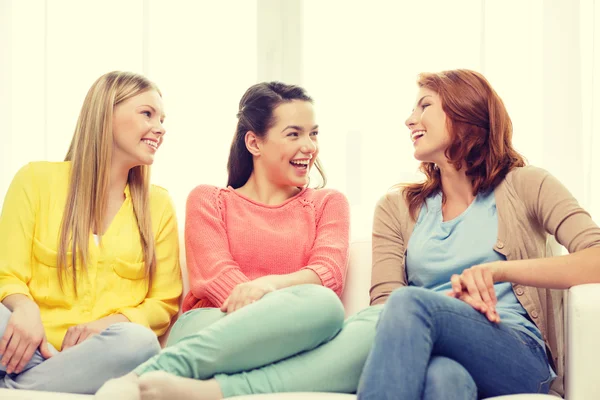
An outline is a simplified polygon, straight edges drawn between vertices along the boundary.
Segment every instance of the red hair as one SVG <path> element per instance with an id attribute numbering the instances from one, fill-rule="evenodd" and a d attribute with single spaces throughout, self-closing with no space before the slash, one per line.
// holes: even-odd
<path id="1" fill-rule="evenodd" d="M 465 169 L 466 174 L 471 180 L 474 196 L 481 192 L 492 190 L 503 180 L 509 171 L 516 167 L 522 167 L 526 163 L 523 157 L 512 147 L 512 122 L 501 99 L 483 75 L 471 70 L 460 69 L 431 73 L 421 73 L 416 81 L 420 88 L 427 88 L 437 93 L 440 97 L 443 110 L 447 116 L 447 126 L 451 142 L 444 155 L 457 170 Z M 411 216 L 415 219 L 418 211 L 427 197 L 441 190 L 441 178 L 439 170 L 432 162 L 422 162 L 419 169 L 427 176 L 424 182 L 404 186 L 404 194 L 408 202 Z"/>

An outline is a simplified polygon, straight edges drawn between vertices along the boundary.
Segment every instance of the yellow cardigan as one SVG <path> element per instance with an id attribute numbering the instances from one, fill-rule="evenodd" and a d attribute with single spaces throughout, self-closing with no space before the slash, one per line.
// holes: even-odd
<path id="1" fill-rule="evenodd" d="M 65 279 L 61 291 L 57 271 L 57 252 L 59 231 L 66 200 L 71 162 L 35 162 L 25 166 L 16 175 L 7 192 L 0 218 L 0 301 L 12 294 L 24 294 L 37 303 L 40 309 L 42 320 L 49 342 L 59 350 L 68 327 L 97 320 L 112 314 L 121 313 L 131 321 L 150 328 L 159 336 L 166 331 L 173 316 L 177 313 L 182 286 L 179 262 L 178 233 L 174 208 L 166 190 L 156 186 L 150 188 L 150 210 L 154 235 L 157 267 L 152 287 L 147 292 L 141 243 L 128 186 L 125 191 L 126 199 L 98 245 L 90 232 L 87 274 L 80 274 L 77 298 L 74 294 L 70 278 Z"/>

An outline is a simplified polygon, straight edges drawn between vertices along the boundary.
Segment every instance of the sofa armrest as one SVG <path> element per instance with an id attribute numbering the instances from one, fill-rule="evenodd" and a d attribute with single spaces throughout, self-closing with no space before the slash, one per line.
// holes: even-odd
<path id="1" fill-rule="evenodd" d="M 600 378 L 598 374 L 598 366 L 600 362 L 600 284 L 586 284 L 573 287 L 569 290 L 567 303 L 566 374 L 566 400 L 579 400 L 600 399 Z"/>

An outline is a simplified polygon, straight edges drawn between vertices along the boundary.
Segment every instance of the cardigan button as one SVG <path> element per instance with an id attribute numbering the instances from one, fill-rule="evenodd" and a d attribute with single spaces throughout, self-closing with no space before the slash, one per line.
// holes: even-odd
<path id="1" fill-rule="evenodd" d="M 533 310 L 531 314 L 532 317 L 534 318 L 538 318 L 539 315 L 537 311 L 535 310 Z"/>
<path id="2" fill-rule="evenodd" d="M 504 248 L 504 243 L 500 241 L 497 242 L 497 247 L 500 249 Z"/>
<path id="3" fill-rule="evenodd" d="M 516 291 L 515 291 L 518 296 L 520 296 L 524 294 L 524 289 L 521 287 L 516 288 Z"/>

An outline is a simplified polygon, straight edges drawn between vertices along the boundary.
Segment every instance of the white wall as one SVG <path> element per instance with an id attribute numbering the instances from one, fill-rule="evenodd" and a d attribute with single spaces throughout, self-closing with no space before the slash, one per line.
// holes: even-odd
<path id="1" fill-rule="evenodd" d="M 246 88 L 257 81 L 257 2 L 248 0 L 236 2 L 234 13 L 230 3 L 213 1 L 115 0 L 91 1 L 69 0 L 0 0 L 1 52 L 0 94 L 4 125 L 1 148 L 0 195 L 2 199 L 15 171 L 30 160 L 62 160 L 68 148 L 81 105 L 89 87 L 101 75 L 112 70 L 129 70 L 145 74 L 159 85 L 164 96 L 167 134 L 153 169 L 153 182 L 168 188 L 175 201 L 179 219 L 184 220 L 186 195 L 198 183 L 224 184 L 226 180 L 226 159 L 234 130 L 238 102 Z"/>
<path id="2" fill-rule="evenodd" d="M 113 69 L 140 71 L 156 81 L 165 95 L 167 137 L 153 168 L 153 181 L 168 188 L 176 202 L 178 217 L 183 221 L 186 194 L 198 183 L 225 184 L 227 152 L 233 134 L 238 101 L 247 87 L 256 82 L 276 79 L 304 85 L 316 101 L 317 117 L 320 127 L 321 156 L 329 176 L 329 185 L 346 193 L 352 206 L 353 236 L 369 236 L 374 202 L 393 184 L 419 178 L 404 120 L 413 106 L 416 90 L 415 79 L 418 72 L 467 67 L 484 73 L 505 102 L 515 126 L 514 144 L 532 163 L 548 169 L 561 180 L 594 215 L 600 215 L 600 163 L 593 155 L 600 151 L 598 128 L 600 81 L 599 55 L 600 9 L 592 0 L 486 0 L 432 0 L 424 2 L 333 0 L 245 0 L 229 1 L 199 0 L 109 0 L 101 1 L 61 0 L 0 0 L 0 116 L 3 128 L 0 150 L 0 202 L 16 170 L 29 160 L 61 160 L 65 155 L 85 93 L 98 76 Z"/>

